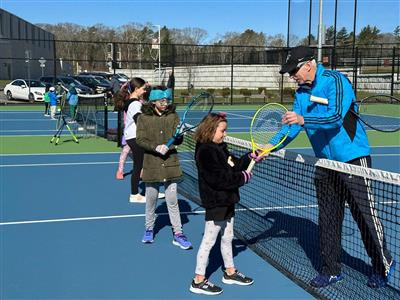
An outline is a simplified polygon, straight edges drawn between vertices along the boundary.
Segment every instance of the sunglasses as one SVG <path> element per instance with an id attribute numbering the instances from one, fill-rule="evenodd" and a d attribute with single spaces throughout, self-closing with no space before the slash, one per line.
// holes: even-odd
<path id="1" fill-rule="evenodd" d="M 308 61 L 303 62 L 299 63 L 295 69 L 289 72 L 288 73 L 290 77 L 292 77 L 296 75 L 297 73 Z"/>

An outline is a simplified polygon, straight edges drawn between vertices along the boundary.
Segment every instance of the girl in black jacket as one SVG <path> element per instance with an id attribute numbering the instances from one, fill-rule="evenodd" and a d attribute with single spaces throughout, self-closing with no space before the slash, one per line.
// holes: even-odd
<path id="1" fill-rule="evenodd" d="M 189 290 L 195 293 L 211 295 L 220 294 L 222 289 L 208 281 L 205 277 L 205 273 L 209 258 L 209 253 L 215 242 L 220 231 L 221 233 L 221 253 L 224 261 L 225 271 L 223 275 L 222 281 L 227 284 L 249 285 L 253 283 L 253 279 L 247 277 L 235 269 L 232 252 L 233 227 L 235 203 L 239 202 L 239 187 L 249 182 L 252 174 L 245 171 L 250 161 L 250 157 L 246 154 L 240 158 L 236 158 L 228 152 L 227 145 L 223 140 L 226 135 L 227 122 L 225 114 L 219 114 L 211 113 L 204 118 L 197 129 L 195 135 L 196 143 L 195 157 L 198 173 L 199 187 L 202 204 L 206 211 L 205 216 L 206 223 L 203 238 L 197 256 L 196 273 Z"/>

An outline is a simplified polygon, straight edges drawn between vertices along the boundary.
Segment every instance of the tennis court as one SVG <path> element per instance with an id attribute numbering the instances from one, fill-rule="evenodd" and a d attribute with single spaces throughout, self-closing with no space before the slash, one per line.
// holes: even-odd
<path id="1" fill-rule="evenodd" d="M 207 298 L 191 294 L 188 289 L 193 274 L 197 250 L 201 241 L 204 222 L 203 209 L 183 196 L 179 196 L 184 230 L 194 246 L 193 250 L 183 251 L 172 245 L 170 228 L 165 203 L 159 202 L 155 241 L 151 246 L 140 243 L 144 227 L 144 205 L 128 203 L 129 178 L 117 182 L 114 177 L 120 151 L 115 144 L 99 138 L 81 138 L 79 144 L 74 144 L 66 131 L 62 136 L 58 146 L 48 143 L 55 132 L 55 122 L 44 117 L 41 110 L 21 110 L 10 107 L 0 111 L 1 171 L 2 192 L 1 197 L 1 249 L 2 299 L 20 298 L 33 299 L 126 299 L 172 299 Z M 318 233 L 315 221 L 302 218 L 302 210 L 317 210 L 307 202 L 289 207 L 278 205 L 256 208 L 263 212 L 255 215 L 243 206 L 238 206 L 237 225 L 242 228 L 250 220 L 265 225 L 263 229 L 255 227 L 250 237 L 245 235 L 248 245 L 238 239 L 234 239 L 234 253 L 236 266 L 244 273 L 255 278 L 255 284 L 249 287 L 224 286 L 224 293 L 218 298 L 241 299 L 310 299 L 314 297 L 294 283 L 252 251 L 250 246 L 261 255 L 257 247 L 269 250 L 275 245 L 281 245 L 278 252 L 297 255 L 299 266 L 307 265 L 311 269 L 315 262 L 311 256 L 313 241 L 305 237 Z M 392 172 L 400 173 L 400 142 L 398 134 L 388 134 L 384 137 L 371 131 L 370 140 L 373 147 L 373 167 Z M 228 113 L 229 129 L 233 136 L 244 138 L 255 107 L 235 109 L 217 107 Z M 219 249 L 213 249 L 214 258 L 207 271 L 213 283 L 220 284 L 222 259 L 219 254 Z M 193 173 L 192 163 L 184 145 L 181 152 L 182 168 Z M 300 153 L 311 153 L 305 138 L 298 138 L 292 145 Z M 108 112 L 109 127 L 115 127 L 117 114 Z M 351 227 L 344 229 L 344 235 L 354 235 L 356 230 Z M 346 248 L 347 258 L 351 261 L 355 254 Z M 250 184 L 244 188 L 246 194 L 255 187 Z M 398 268 L 395 278 L 398 285 L 399 275 Z M 125 170 L 130 169 L 132 163 L 128 162 Z M 399 297 L 398 293 L 386 295 Z M 244 205 L 249 201 L 246 195 Z"/>

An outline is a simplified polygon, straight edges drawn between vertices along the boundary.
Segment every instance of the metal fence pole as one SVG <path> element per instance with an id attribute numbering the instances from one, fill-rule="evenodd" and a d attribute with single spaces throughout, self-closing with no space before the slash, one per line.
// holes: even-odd
<path id="1" fill-rule="evenodd" d="M 391 90 L 390 95 L 393 96 L 394 90 L 394 81 L 395 61 L 396 51 L 396 47 L 393 47 L 392 61 L 392 65 L 391 80 Z"/>
<path id="2" fill-rule="evenodd" d="M 353 73 L 353 85 L 355 94 L 357 97 L 357 85 L 358 67 L 358 60 L 359 50 L 357 46 L 355 49 Z"/>
<path id="3" fill-rule="evenodd" d="M 232 45 L 231 50 L 231 88 L 230 95 L 231 93 L 230 98 L 230 105 L 233 105 L 233 80 L 234 64 L 234 48 Z"/>
<path id="4" fill-rule="evenodd" d="M 57 40 L 53 39 L 53 75 L 54 77 L 53 86 L 55 86 L 57 82 L 56 83 L 57 69 L 57 62 L 56 45 L 56 41 Z"/>

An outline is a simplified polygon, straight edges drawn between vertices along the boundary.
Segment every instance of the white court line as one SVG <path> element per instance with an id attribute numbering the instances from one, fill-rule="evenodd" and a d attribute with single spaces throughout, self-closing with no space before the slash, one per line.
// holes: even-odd
<path id="1" fill-rule="evenodd" d="M 0 122 L 15 122 L 28 121 L 32 122 L 30 121 L 46 122 L 56 121 L 57 120 L 47 119 L 0 119 Z"/>
<path id="2" fill-rule="evenodd" d="M 88 217 L 72 218 L 56 219 L 34 220 L 24 221 L 2 222 L 1 221 L 0 226 L 17 225 L 29 224 L 48 223 L 63 222 L 80 221 L 97 220 L 112 219 L 129 218 L 144 217 L 147 215 L 143 214 L 135 214 L 131 215 L 118 215 L 108 216 Z M 181 212 L 181 214 L 203 214 L 206 212 L 204 211 L 193 211 L 189 212 Z M 155 215 L 168 215 L 168 212 L 164 213 L 159 213 Z"/>
<path id="3" fill-rule="evenodd" d="M 31 224 L 49 223 L 64 222 L 83 221 L 100 220 L 113 219 L 130 218 L 145 217 L 145 214 L 132 214 L 128 215 L 115 215 L 107 216 L 87 217 L 71 218 L 53 219 L 35 220 L 21 221 L 1 222 L 0 226 L 18 225 Z M 317 208 L 319 205 L 299 205 L 295 206 L 284 206 L 270 207 L 250 208 L 246 208 L 234 209 L 238 212 L 243 211 L 260 211 L 267 210 L 288 209 L 311 208 Z M 203 210 L 195 210 L 197 211 L 182 212 L 180 213 L 185 215 L 196 214 L 203 214 L 206 212 Z M 380 204 L 397 204 L 397 201 L 389 201 L 387 202 L 380 202 Z M 168 212 L 164 213 L 159 213 L 155 216 L 164 216 L 168 215 Z"/>
<path id="4" fill-rule="evenodd" d="M 122 151 L 117 151 L 115 152 L 88 152 L 70 153 L 42 153 L 24 154 L 0 154 L 0 158 L 2 156 L 8 157 L 6 156 L 35 156 L 60 155 L 89 155 L 112 154 L 117 154 L 121 152 Z"/>
<path id="5" fill-rule="evenodd" d="M 46 132 L 50 131 L 52 132 L 56 131 L 55 129 L 51 130 L 47 129 L 49 130 L 44 129 L 40 130 L 32 130 L 34 129 L 27 130 L 21 129 L 23 130 L 0 130 L 0 133 L 15 132 Z"/>
<path id="6" fill-rule="evenodd" d="M 240 117 L 240 119 L 250 119 L 250 120 L 254 117 L 252 116 L 248 116 L 235 113 L 227 112 L 228 116 L 229 115 Z M 233 119 L 235 118 L 231 118 L 229 120 Z"/>

